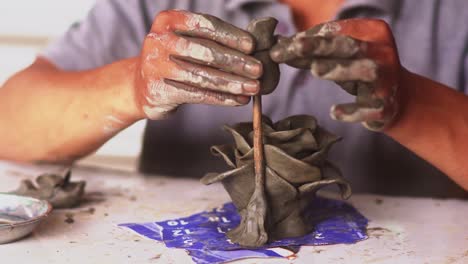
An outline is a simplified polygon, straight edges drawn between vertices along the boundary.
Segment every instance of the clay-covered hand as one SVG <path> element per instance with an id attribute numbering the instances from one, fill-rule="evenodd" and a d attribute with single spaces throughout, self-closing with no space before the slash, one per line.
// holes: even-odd
<path id="1" fill-rule="evenodd" d="M 356 96 L 356 102 L 334 105 L 331 110 L 331 117 L 337 120 L 349 122 L 362 122 L 364 126 L 371 130 L 381 131 L 390 126 L 394 120 L 399 109 L 399 83 L 401 67 L 392 33 L 388 25 L 383 20 L 367 19 L 351 19 L 331 22 L 318 25 L 308 30 L 287 38 L 279 36 L 278 43 L 270 50 L 270 55 L 275 62 L 287 64 L 297 68 L 310 69 L 314 76 L 335 82 L 349 93 Z"/>
<path id="2" fill-rule="evenodd" d="M 179 10 L 168 10 L 158 14 L 152 26 L 150 33 L 146 36 L 140 57 L 141 59 L 136 78 L 136 95 L 139 107 L 149 119 L 162 119 L 182 104 L 203 104 L 229 106 L 237 106 L 247 104 L 251 96 L 259 92 L 260 87 L 258 79 L 262 74 L 262 63 L 251 55 L 255 48 L 255 42 L 252 36 L 247 32 L 210 15 L 200 14 Z"/>

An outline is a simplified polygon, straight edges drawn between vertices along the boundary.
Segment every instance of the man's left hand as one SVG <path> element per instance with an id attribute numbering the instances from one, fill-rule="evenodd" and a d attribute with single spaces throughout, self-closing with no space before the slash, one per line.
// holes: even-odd
<path id="1" fill-rule="evenodd" d="M 318 25 L 306 31 L 298 33 L 289 38 L 279 37 L 278 42 L 270 51 L 270 56 L 275 62 L 284 63 L 297 68 L 310 69 L 314 76 L 335 82 L 349 93 L 356 96 L 356 102 L 334 105 L 331 110 L 331 117 L 337 120 L 349 122 L 362 122 L 366 128 L 376 131 L 381 131 L 390 126 L 395 119 L 399 110 L 400 100 L 399 81 L 402 68 L 399 61 L 398 54 L 391 30 L 384 21 L 372 19 L 351 19 L 331 22 Z"/>

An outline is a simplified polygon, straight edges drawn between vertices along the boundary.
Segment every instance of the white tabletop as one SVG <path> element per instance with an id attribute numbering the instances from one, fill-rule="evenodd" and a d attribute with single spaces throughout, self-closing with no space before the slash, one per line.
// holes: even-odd
<path id="1" fill-rule="evenodd" d="M 38 228 L 32 235 L 22 240 L 10 244 L 0 245 L 0 263 L 190 263 L 191 259 L 184 250 L 168 249 L 162 243 L 140 237 L 128 230 L 117 227 L 118 223 L 158 221 L 186 216 L 216 207 L 228 201 L 228 196 L 220 185 L 205 186 L 195 180 L 141 175 L 134 173 L 82 167 L 78 167 L 73 170 L 73 180 L 83 179 L 87 181 L 87 201 L 78 208 L 73 209 L 55 210 Z M 254 259 L 242 260 L 235 263 L 461 263 L 468 263 L 468 202 L 452 199 L 446 200 L 380 196 L 365 194 L 354 194 L 349 201 L 365 216 L 370 220 L 369 229 L 369 239 L 352 245 L 313 246 L 303 246 L 294 260 L 276 259 Z M 58 167 L 48 166 L 24 166 L 0 161 L 0 192 L 10 191 L 18 186 L 20 179 L 33 178 L 40 173 L 57 171 Z M 65 221 L 71 212 L 74 222 L 69 224 Z"/>

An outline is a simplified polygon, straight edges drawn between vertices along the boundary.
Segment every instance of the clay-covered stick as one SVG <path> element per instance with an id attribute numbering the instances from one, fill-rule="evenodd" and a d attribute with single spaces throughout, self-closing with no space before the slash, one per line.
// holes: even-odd
<path id="1" fill-rule="evenodd" d="M 260 189 L 260 190 L 264 191 L 264 187 L 265 167 L 264 158 L 263 139 L 262 116 L 262 100 L 261 95 L 255 95 L 253 99 L 253 129 L 254 133 L 253 138 L 254 160 L 255 176 L 255 185 L 256 189 Z"/>
<path id="2" fill-rule="evenodd" d="M 262 113 L 261 92 L 253 97 L 253 145 L 254 157 L 255 187 L 252 195 L 244 212 L 240 213 L 243 215 L 242 220 L 244 223 L 234 229 L 228 234 L 233 241 L 247 247 L 258 247 L 264 245 L 268 240 L 268 234 L 265 227 L 265 223 L 268 213 L 268 207 L 265 189 L 265 164 L 263 138 Z M 256 41 L 256 47 L 254 56 L 270 67 L 263 68 L 271 71 L 265 72 L 261 79 L 262 88 L 269 92 L 273 90 L 277 83 L 279 74 L 277 66 L 268 64 L 272 63 L 269 57 L 269 50 L 273 45 L 275 40 L 273 35 L 277 22 L 274 18 L 253 19 L 249 24 L 247 29 L 254 37 Z"/>

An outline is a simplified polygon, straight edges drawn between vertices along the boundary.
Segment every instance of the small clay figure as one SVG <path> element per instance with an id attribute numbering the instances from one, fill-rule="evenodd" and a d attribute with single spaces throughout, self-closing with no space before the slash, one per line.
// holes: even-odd
<path id="1" fill-rule="evenodd" d="M 265 116 L 263 118 L 265 161 L 266 169 L 265 188 L 268 213 L 264 224 L 270 242 L 281 238 L 302 236 L 312 231 L 314 227 L 307 218 L 306 210 L 318 190 L 326 185 L 338 184 L 343 198 L 348 198 L 351 194 L 350 186 L 335 166 L 327 160 L 327 154 L 331 146 L 341 139 L 320 127 L 314 117 L 305 115 L 292 116 L 275 123 Z M 257 247 L 263 244 L 256 244 L 257 240 L 254 234 L 238 232 L 241 230 L 248 230 L 252 227 L 244 226 L 249 222 L 246 218 L 246 208 L 255 190 L 255 185 L 253 153 L 253 134 L 252 123 L 240 123 L 231 127 L 226 125 L 224 129 L 233 135 L 235 144 L 213 146 L 211 150 L 213 154 L 223 158 L 232 170 L 218 174 L 214 173 L 206 175 L 201 181 L 206 185 L 221 181 L 241 215 L 241 222 L 238 228 L 231 231 L 227 234 L 230 239 L 246 247 Z"/>
<path id="2" fill-rule="evenodd" d="M 36 178 L 37 188 L 31 180 L 22 180 L 18 189 L 12 192 L 13 193 L 19 195 L 32 197 L 34 198 L 46 200 L 50 202 L 54 208 L 69 208 L 78 205 L 84 195 L 85 181 L 72 182 L 70 181 L 71 175 L 71 171 L 69 168 L 63 176 L 55 174 L 45 174 L 41 175 Z"/>

